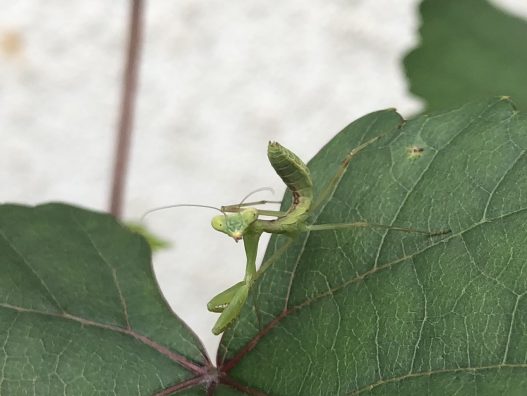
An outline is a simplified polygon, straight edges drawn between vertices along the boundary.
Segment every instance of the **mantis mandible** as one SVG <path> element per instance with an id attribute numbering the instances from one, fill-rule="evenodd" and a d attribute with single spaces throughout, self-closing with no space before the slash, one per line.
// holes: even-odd
<path id="1" fill-rule="evenodd" d="M 276 142 L 269 142 L 268 149 L 268 156 L 270 163 L 292 193 L 292 204 L 286 212 L 259 209 L 249 206 L 270 202 L 264 201 L 225 206 L 220 209 L 224 214 L 215 216 L 212 220 L 212 227 L 216 230 L 226 234 L 236 241 L 243 240 L 247 259 L 244 279 L 212 298 L 207 305 L 208 311 L 221 313 L 212 330 L 213 334 L 218 335 L 225 331 L 239 315 L 254 282 L 271 264 L 271 259 L 256 271 L 256 258 L 259 240 L 262 233 L 283 234 L 293 238 L 298 234 L 304 232 L 330 230 L 363 227 L 375 227 L 401 231 L 422 233 L 428 235 L 436 235 L 447 234 L 449 230 L 434 232 L 370 223 L 363 221 L 351 223 L 329 224 L 308 224 L 308 219 L 312 211 L 326 200 L 336 187 L 346 170 L 352 158 L 360 151 L 377 140 L 379 136 L 360 145 L 348 153 L 335 175 L 322 191 L 320 197 L 315 201 L 313 195 L 313 185 L 309 170 L 303 161 L 290 151 Z M 276 217 L 272 220 L 259 219 L 260 215 Z"/>

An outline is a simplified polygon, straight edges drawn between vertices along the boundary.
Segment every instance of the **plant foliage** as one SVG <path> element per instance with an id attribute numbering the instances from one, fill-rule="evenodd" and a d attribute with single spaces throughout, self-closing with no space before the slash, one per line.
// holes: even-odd
<path id="1" fill-rule="evenodd" d="M 493 95 L 507 95 L 512 97 L 520 109 L 527 109 L 527 39 L 527 22 L 517 17 L 509 15 L 494 7 L 484 0 L 424 0 L 421 5 L 422 25 L 420 29 L 420 44 L 404 60 L 411 91 L 424 99 L 427 105 L 427 111 L 443 110 L 470 101 Z"/>

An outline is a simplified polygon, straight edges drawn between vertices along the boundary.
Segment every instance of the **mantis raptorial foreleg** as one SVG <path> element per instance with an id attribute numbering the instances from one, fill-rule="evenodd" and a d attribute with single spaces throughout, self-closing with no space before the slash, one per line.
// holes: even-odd
<path id="1" fill-rule="evenodd" d="M 217 295 L 211 299 L 207 305 L 207 309 L 212 312 L 218 313 L 222 313 L 232 300 L 238 291 L 242 286 L 246 285 L 245 281 L 240 281 Z"/>
<path id="2" fill-rule="evenodd" d="M 208 310 L 214 312 L 222 312 L 212 330 L 213 334 L 217 335 L 223 332 L 238 316 L 246 300 L 256 274 L 256 260 L 258 244 L 261 233 L 248 232 L 243 237 L 247 261 L 244 280 L 234 285 L 212 298 L 207 305 Z"/>
<path id="3" fill-rule="evenodd" d="M 225 291 L 235 288 L 230 300 L 222 311 L 220 316 L 213 327 L 212 332 L 215 336 L 221 334 L 239 315 L 244 304 L 247 299 L 249 290 L 251 286 L 242 281 Z M 222 293 L 210 301 L 208 305 L 212 304 L 214 299 L 218 298 Z M 217 312 L 213 310 L 209 309 L 210 311 Z"/>

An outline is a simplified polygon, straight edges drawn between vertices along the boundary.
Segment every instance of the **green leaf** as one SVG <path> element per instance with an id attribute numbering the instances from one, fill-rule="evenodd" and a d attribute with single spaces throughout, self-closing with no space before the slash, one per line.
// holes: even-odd
<path id="1" fill-rule="evenodd" d="M 123 224 L 128 228 L 128 229 L 140 235 L 145 238 L 149 245 L 152 251 L 155 252 L 166 249 L 170 247 L 170 243 L 166 240 L 157 235 L 148 229 L 145 225 L 140 222 L 134 222 L 128 221 Z"/>
<path id="2" fill-rule="evenodd" d="M 493 95 L 504 95 L 511 96 L 520 109 L 527 109 L 527 99 L 527 22 L 519 18 L 506 14 L 483 0 L 424 0 L 421 5 L 422 25 L 420 29 L 421 44 L 408 55 L 404 61 L 412 92 L 426 100 L 427 111 L 451 108 L 471 100 L 484 98 Z"/>
<path id="3" fill-rule="evenodd" d="M 351 149 L 380 134 L 384 137 L 354 158 L 331 198 L 314 216 L 315 223 L 341 223 L 361 220 L 431 230 L 451 229 L 451 235 L 431 238 L 416 234 L 374 229 L 359 229 L 317 232 L 298 236 L 286 252 L 257 282 L 238 322 L 224 334 L 217 363 L 224 377 L 250 388 L 249 394 L 286 395 L 393 394 L 416 395 L 473 394 L 483 395 L 524 394 L 527 384 L 527 174 L 527 116 L 516 111 L 507 99 L 495 99 L 488 102 L 470 104 L 446 113 L 420 117 L 406 123 L 393 111 L 376 112 L 359 119 L 336 136 L 309 164 L 318 191 L 331 178 L 340 162 Z M 271 238 L 266 258 L 286 242 L 285 236 Z M 412 156 L 412 147 L 422 149 L 419 156 Z"/>
<path id="4" fill-rule="evenodd" d="M 0 382 L 0 395 L 78 395 L 111 394 L 122 395 L 151 394 L 169 387 L 194 389 L 193 394 L 204 394 L 204 383 L 211 365 L 199 340 L 172 312 L 160 294 L 152 272 L 149 247 L 144 239 L 128 231 L 111 217 L 64 205 L 54 204 L 32 208 L 10 205 L 0 205 Z"/>

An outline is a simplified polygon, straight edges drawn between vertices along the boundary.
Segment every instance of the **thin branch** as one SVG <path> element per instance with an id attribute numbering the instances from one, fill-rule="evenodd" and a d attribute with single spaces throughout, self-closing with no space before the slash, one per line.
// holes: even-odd
<path id="1" fill-rule="evenodd" d="M 133 120 L 137 83 L 137 79 L 143 27 L 143 18 L 144 0 L 131 0 L 131 10 L 129 22 L 128 49 L 122 89 L 120 116 L 117 132 L 117 136 L 110 202 L 110 212 L 118 218 L 122 216 L 123 198 L 127 172 L 131 138 L 133 126 Z"/>

